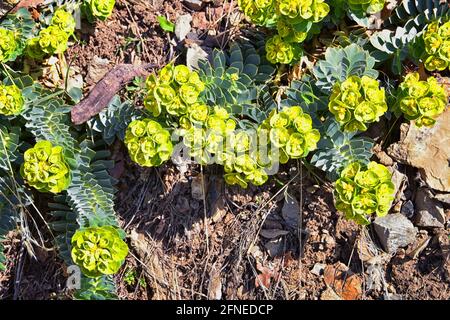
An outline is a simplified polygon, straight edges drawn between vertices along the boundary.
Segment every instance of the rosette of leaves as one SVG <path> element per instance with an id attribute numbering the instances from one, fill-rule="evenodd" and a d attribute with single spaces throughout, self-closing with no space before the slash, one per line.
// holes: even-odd
<path id="1" fill-rule="evenodd" d="M 20 171 L 21 175 L 27 183 L 35 188 L 39 191 L 44 192 L 59 193 L 67 189 L 71 181 L 71 173 L 69 167 L 66 162 L 62 147 L 58 146 L 53 146 L 51 142 L 46 140 L 36 143 L 34 147 L 27 150 L 24 154 L 24 162 L 21 167 Z"/>
<path id="2" fill-rule="evenodd" d="M 350 163 L 355 162 L 360 162 L 367 165 L 373 155 L 372 150 L 374 143 L 370 138 L 356 135 L 357 132 L 345 132 L 341 131 L 339 123 L 333 118 L 329 118 L 323 125 L 323 129 L 321 132 L 322 137 L 318 144 L 317 150 L 311 158 L 311 163 L 316 167 L 326 172 L 327 176 L 330 180 L 336 180 L 338 177 L 341 170 Z"/>
<path id="3" fill-rule="evenodd" d="M 415 121 L 415 125 L 419 127 L 425 126 L 430 127 L 434 125 L 438 116 L 444 112 L 448 101 L 447 93 L 443 85 L 440 85 L 434 77 L 430 77 L 425 81 L 420 81 L 418 72 L 416 72 L 408 74 L 400 85 L 397 95 L 397 101 L 394 107 L 394 111 L 398 117 L 398 115 L 403 114 L 406 119 Z"/>
<path id="4" fill-rule="evenodd" d="M 84 0 L 82 4 L 82 9 L 89 22 L 93 22 L 97 19 L 103 21 L 107 20 L 111 15 L 115 4 L 115 0 Z"/>
<path id="5" fill-rule="evenodd" d="M 367 130 L 367 124 L 378 121 L 381 116 L 388 110 L 384 88 L 379 88 L 378 81 L 367 76 L 358 77 L 352 76 L 342 82 L 335 83 L 332 90 L 328 107 L 330 112 L 334 115 L 336 119 L 340 124 L 344 131 L 352 132 L 353 131 L 363 131 Z"/>
<path id="6" fill-rule="evenodd" d="M 450 13 L 450 7 L 446 1 L 436 0 L 403 0 L 392 12 L 389 18 L 384 23 L 384 27 L 389 27 L 393 25 L 397 25 L 404 26 L 405 29 L 409 30 L 414 26 L 417 30 L 421 30 L 429 23 L 436 20 L 447 20 Z"/>
<path id="7" fill-rule="evenodd" d="M 422 35 L 420 41 L 419 48 L 425 48 L 420 57 L 424 63 L 425 68 L 430 71 L 442 71 L 450 67 L 450 21 L 447 22 L 440 25 L 438 21 L 434 21 L 428 25 L 427 30 Z"/>
<path id="8" fill-rule="evenodd" d="M 22 112 L 24 105 L 24 99 L 21 90 L 14 84 L 10 85 L 0 84 L 0 114 L 8 116 L 12 116 L 20 114 Z"/>
<path id="9" fill-rule="evenodd" d="M 132 121 L 127 128 L 125 136 L 125 144 L 132 160 L 142 166 L 149 167 L 158 166 L 170 159 L 173 151 L 173 146 L 170 132 L 162 127 L 158 122 L 150 119 Z"/>
<path id="10" fill-rule="evenodd" d="M 248 43 L 233 43 L 230 47 L 229 53 L 215 49 L 211 58 L 211 62 L 207 60 L 200 60 L 198 72 L 202 81 L 205 83 L 205 90 L 200 97 L 210 106 L 224 106 L 233 114 L 246 116 L 258 122 L 262 121 L 268 116 L 255 107 L 255 102 L 259 99 L 258 94 L 271 78 L 275 71 L 274 67 L 267 61 L 263 47 L 264 40 L 258 41 L 257 39 L 255 46 Z"/>
<path id="11" fill-rule="evenodd" d="M 144 101 L 145 108 L 152 113 L 154 117 L 158 117 L 163 112 L 176 117 L 180 117 L 186 114 L 191 106 L 199 102 L 199 97 L 201 93 L 205 88 L 205 84 L 201 81 L 198 73 L 194 71 L 190 71 L 188 67 L 184 65 L 179 65 L 175 66 L 171 63 L 160 70 L 158 76 L 150 75 L 146 81 L 146 85 L 148 93 Z"/>
<path id="12" fill-rule="evenodd" d="M 351 76 L 359 76 L 357 77 L 367 76 L 374 79 L 378 78 L 378 72 L 374 68 L 376 60 L 370 54 L 370 53 L 358 45 L 352 44 L 343 48 L 335 48 L 329 47 L 325 53 L 325 59 L 318 61 L 312 72 L 317 79 L 316 84 L 324 93 L 329 93 L 336 82 L 343 82 Z"/>
<path id="13" fill-rule="evenodd" d="M 77 231 L 73 236 L 71 242 L 72 246 L 71 255 L 73 260 L 81 269 L 84 275 L 94 278 L 103 275 L 111 275 L 117 273 L 128 254 L 128 247 L 122 238 L 123 235 L 114 226 L 103 226 L 99 227 L 95 227 L 83 228 Z"/>
<path id="14" fill-rule="evenodd" d="M 278 33 L 267 41 L 266 45 L 267 59 L 272 63 L 288 64 L 299 59 L 302 55 L 303 51 L 298 44 L 306 40 L 309 33 L 318 31 L 313 26 L 324 19 L 328 14 L 330 10 L 329 5 L 322 0 L 240 0 L 238 3 L 242 11 L 255 23 L 259 25 L 276 28 Z"/>
<path id="15" fill-rule="evenodd" d="M 366 225 L 370 224 L 370 219 L 371 215 L 375 214 L 380 217 L 385 216 L 390 209 L 394 198 L 395 186 L 391 180 L 392 176 L 388 169 L 384 166 L 375 162 L 370 162 L 367 166 L 359 162 L 353 162 L 344 168 L 335 184 L 334 196 L 336 209 L 345 214 L 345 218 L 356 221 L 358 224 Z"/>

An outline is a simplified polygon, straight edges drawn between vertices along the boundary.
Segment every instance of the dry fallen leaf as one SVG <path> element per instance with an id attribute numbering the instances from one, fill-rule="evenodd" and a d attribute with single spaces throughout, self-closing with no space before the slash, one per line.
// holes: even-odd
<path id="1" fill-rule="evenodd" d="M 362 281 L 360 276 L 351 273 L 345 265 L 339 262 L 334 265 L 329 265 L 325 267 L 324 273 L 324 277 L 325 283 L 335 291 L 342 299 L 347 300 L 359 300 L 362 296 Z"/>

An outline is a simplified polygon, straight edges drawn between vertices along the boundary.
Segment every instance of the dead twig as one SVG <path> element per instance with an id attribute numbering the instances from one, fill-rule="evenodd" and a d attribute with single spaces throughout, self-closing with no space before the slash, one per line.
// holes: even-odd
<path id="1" fill-rule="evenodd" d="M 86 98 L 72 108 L 71 113 L 72 122 L 77 125 L 84 123 L 102 111 L 108 104 L 117 92 L 118 92 L 128 83 L 136 77 L 144 77 L 148 75 L 150 70 L 151 70 L 157 66 L 153 64 L 147 64 L 138 66 L 130 64 L 119 64 L 106 74 L 106 76 L 101 81 L 97 83 Z"/>

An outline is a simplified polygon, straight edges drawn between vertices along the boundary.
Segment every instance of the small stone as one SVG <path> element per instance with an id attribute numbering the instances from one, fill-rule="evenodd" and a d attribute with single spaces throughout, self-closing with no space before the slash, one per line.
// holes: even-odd
<path id="1" fill-rule="evenodd" d="M 400 212 L 409 219 L 411 219 L 414 215 L 414 205 L 412 201 L 411 200 L 407 200 L 403 205 Z"/>
<path id="2" fill-rule="evenodd" d="M 417 231 L 413 224 L 406 217 L 401 214 L 388 214 L 388 215 L 381 217 L 376 218 L 374 222 L 374 228 L 377 235 L 384 250 L 389 253 L 395 253 L 399 247 L 405 247 L 410 244 L 414 242 L 417 232 Z"/>
<path id="3" fill-rule="evenodd" d="M 184 0 L 183 2 L 189 9 L 198 11 L 202 10 L 205 3 L 203 0 Z"/>
<path id="4" fill-rule="evenodd" d="M 186 35 L 190 32 L 191 28 L 192 16 L 188 14 L 187 14 L 179 16 L 176 20 L 175 25 L 175 34 L 179 41 L 183 41 L 186 37 Z"/>
<path id="5" fill-rule="evenodd" d="M 316 263 L 311 270 L 311 273 L 315 275 L 320 276 L 324 273 L 324 270 L 326 266 L 325 264 L 317 263 Z"/>
<path id="6" fill-rule="evenodd" d="M 208 54 L 208 53 L 201 48 L 198 44 L 194 43 L 190 45 L 191 46 L 187 49 L 186 60 L 186 64 L 191 70 L 198 69 L 199 67 L 199 63 L 198 65 L 199 60 L 207 60 Z"/>
<path id="7" fill-rule="evenodd" d="M 416 225 L 423 227 L 434 227 L 443 228 L 445 224 L 445 215 L 444 210 L 442 204 L 438 201 L 432 198 L 432 194 L 428 189 L 422 188 L 417 191 L 415 202 L 416 206 L 416 217 L 415 221 Z"/>

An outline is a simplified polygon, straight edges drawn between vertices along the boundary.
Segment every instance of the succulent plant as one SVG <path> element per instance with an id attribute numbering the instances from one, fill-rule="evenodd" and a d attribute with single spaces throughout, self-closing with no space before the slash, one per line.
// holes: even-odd
<path id="1" fill-rule="evenodd" d="M 270 116 L 263 122 L 259 128 L 259 130 L 267 130 L 270 143 L 276 148 L 280 149 L 280 154 L 285 156 L 281 156 L 280 159 L 274 159 L 280 161 L 280 163 L 285 163 L 290 159 L 297 159 L 306 157 L 309 153 L 311 151 L 315 150 L 320 139 L 320 134 L 318 130 L 313 128 L 313 124 L 311 116 L 303 112 L 302 108 L 298 106 L 285 107 L 280 113 L 275 110 L 271 112 Z"/>
<path id="2" fill-rule="evenodd" d="M 42 51 L 49 55 L 57 54 L 62 53 L 67 49 L 69 36 L 66 32 L 55 25 L 50 25 L 50 26 L 40 31 L 39 36 L 39 44 Z"/>
<path id="3" fill-rule="evenodd" d="M 259 99 L 258 94 L 267 81 L 270 80 L 275 70 L 266 59 L 266 55 L 264 51 L 264 39 L 257 39 L 255 46 L 248 43 L 235 43 L 231 44 L 229 52 L 214 50 L 212 55 L 211 62 L 204 60 L 199 61 L 199 69 L 198 71 L 200 78 L 205 84 L 205 89 L 201 95 L 201 99 L 205 101 L 210 107 L 219 106 L 226 107 L 230 113 L 248 116 L 256 121 L 261 121 L 268 115 L 262 115 L 259 108 L 255 108 L 255 102 Z"/>
<path id="4" fill-rule="evenodd" d="M 357 223 L 365 225 L 370 224 L 370 217 L 373 213 L 380 217 L 387 214 L 391 207 L 392 202 L 394 198 L 395 187 L 391 180 L 391 174 L 388 169 L 384 166 L 375 162 L 371 162 L 366 166 L 359 162 L 352 162 L 342 170 L 340 177 L 335 183 L 335 187 L 334 196 L 336 209 L 344 213 L 346 218 L 356 221 Z"/>
<path id="5" fill-rule="evenodd" d="M 74 33 L 76 24 L 74 18 L 71 13 L 61 8 L 60 8 L 55 11 L 51 20 L 51 25 L 56 26 L 69 35 Z"/>
<path id="6" fill-rule="evenodd" d="M 428 25 L 427 30 L 423 33 L 422 38 L 424 45 L 425 51 L 422 58 L 424 62 L 425 68 L 430 71 L 436 71 L 434 70 L 442 71 L 450 67 L 450 21 L 449 21 L 441 25 L 440 26 L 438 21 L 434 21 Z"/>
<path id="7" fill-rule="evenodd" d="M 149 167 L 158 166 L 170 159 L 173 151 L 173 145 L 171 141 L 171 135 L 169 131 L 165 129 L 156 121 L 149 119 L 145 119 L 141 120 L 135 120 L 130 123 L 126 131 L 125 138 L 125 143 L 129 152 L 131 159 L 142 166 Z"/>
<path id="8" fill-rule="evenodd" d="M 107 20 L 111 15 L 115 4 L 115 0 L 84 0 L 82 7 L 85 14 L 88 20 L 92 22 L 96 19 L 103 21 Z"/>
<path id="9" fill-rule="evenodd" d="M 119 232 L 115 227 L 109 226 L 102 226 L 100 227 L 89 227 L 78 230 L 73 236 L 71 240 L 72 247 L 71 254 L 73 260 L 81 269 L 84 275 L 91 277 L 97 277 L 103 275 L 111 275 L 118 272 L 128 254 L 128 246 L 122 239 Z"/>
<path id="10" fill-rule="evenodd" d="M 341 83 L 336 83 L 333 88 L 330 98 L 329 106 L 329 111 L 333 114 L 344 130 L 349 132 L 356 131 L 363 131 L 367 130 L 366 124 L 378 121 L 381 116 L 388 110 L 384 88 L 380 89 L 378 81 L 367 76 L 358 77 L 352 76 Z"/>
<path id="11" fill-rule="evenodd" d="M 154 75 L 150 75 L 146 81 L 148 93 L 144 101 L 145 108 L 152 113 L 154 117 L 158 117 L 163 112 L 179 117 L 186 114 L 191 106 L 198 103 L 201 92 L 206 88 L 204 84 L 200 79 L 198 73 L 194 71 L 190 71 L 188 67 L 184 65 L 177 65 L 169 64 L 160 70 L 158 77 Z"/>
<path id="12" fill-rule="evenodd" d="M 9 61 L 14 54 L 17 49 L 17 43 L 14 32 L 6 29 L 0 28 L 0 62 L 5 62 Z"/>
<path id="13" fill-rule="evenodd" d="M 8 85 L 0 84 L 0 114 L 8 116 L 17 115 L 21 113 L 23 109 L 24 105 L 24 99 L 21 90 L 15 85 Z"/>
<path id="14" fill-rule="evenodd" d="M 27 150 L 24 154 L 24 162 L 21 167 L 21 175 L 28 184 L 33 187 L 42 192 L 59 193 L 67 189 L 71 181 L 71 174 L 70 169 L 66 162 L 62 147 L 58 146 L 53 146 L 51 142 L 46 140 L 36 143 L 34 147 Z"/>
<path id="15" fill-rule="evenodd" d="M 443 85 L 440 85 L 434 77 L 430 77 L 425 81 L 420 81 L 419 74 L 416 72 L 407 75 L 399 87 L 399 91 L 397 95 L 397 101 L 394 107 L 394 111 L 398 115 L 402 113 L 406 119 L 415 121 L 415 125 L 419 127 L 424 126 L 430 127 L 434 125 L 438 116 L 444 112 L 447 105 L 448 99 L 446 91 Z"/>
<path id="16" fill-rule="evenodd" d="M 267 41 L 266 45 L 267 59 L 270 62 L 274 64 L 280 63 L 283 64 L 288 64 L 296 57 L 298 58 L 302 56 L 302 49 L 298 46 L 292 43 L 285 41 L 280 35 L 275 35 Z"/>
<path id="17" fill-rule="evenodd" d="M 246 16 L 248 16 L 255 24 L 276 28 L 278 33 L 267 41 L 266 47 L 267 55 L 267 59 L 272 63 L 290 64 L 291 62 L 296 61 L 301 57 L 303 52 L 301 48 L 298 44 L 306 40 L 309 32 L 312 31 L 313 24 L 321 21 L 328 15 L 330 8 L 328 4 L 323 0 L 239 0 L 238 4 Z"/>

